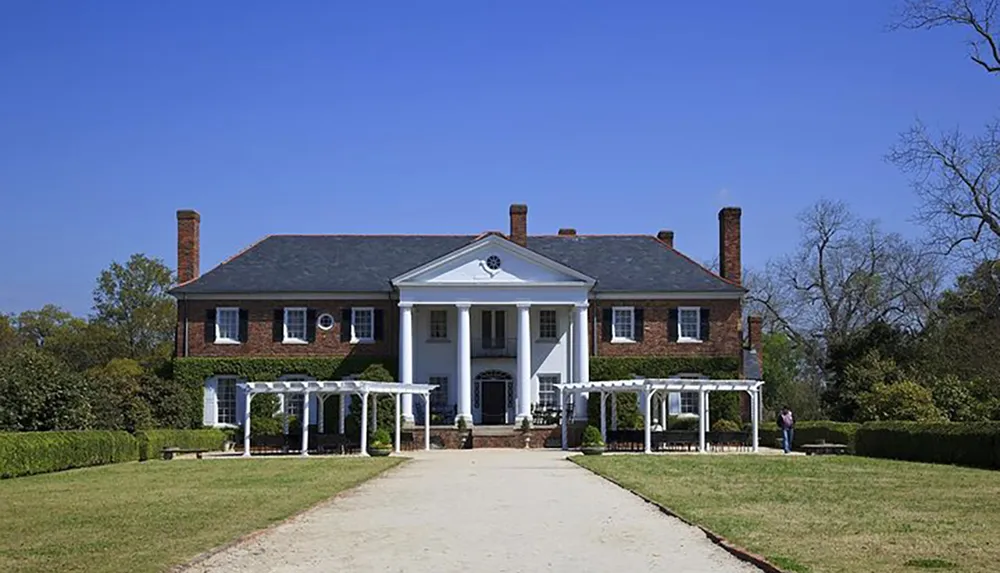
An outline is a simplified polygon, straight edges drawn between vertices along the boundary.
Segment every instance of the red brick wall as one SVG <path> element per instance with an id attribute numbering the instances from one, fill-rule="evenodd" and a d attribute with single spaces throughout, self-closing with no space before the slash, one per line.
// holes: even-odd
<path id="1" fill-rule="evenodd" d="M 598 341 L 596 347 L 598 356 L 742 356 L 741 309 L 739 300 L 649 300 L 645 301 L 627 300 L 601 300 L 591 302 L 591 312 L 596 313 L 598 326 L 597 333 Z M 670 342 L 667 327 L 670 309 L 675 309 L 682 306 L 697 306 L 709 310 L 709 340 L 699 343 L 686 343 Z M 612 343 L 603 338 L 605 310 L 616 306 L 629 306 L 643 309 L 643 340 L 633 343 Z"/>
<path id="2" fill-rule="evenodd" d="M 398 350 L 398 309 L 394 301 L 384 300 L 304 300 L 270 301 L 228 299 L 212 301 L 198 300 L 179 301 L 178 342 L 178 354 L 183 353 L 184 317 L 184 304 L 189 305 L 189 338 L 188 355 L 194 357 L 253 356 L 345 356 L 349 354 L 367 356 L 395 356 Z M 334 317 L 335 323 L 332 329 L 325 331 L 317 327 L 315 341 L 308 344 L 285 344 L 273 341 L 273 329 L 274 311 L 285 307 L 304 307 L 316 310 L 316 317 L 327 312 Z M 244 344 L 222 344 L 206 343 L 204 334 L 206 311 L 216 307 L 237 307 L 248 310 L 248 339 Z M 383 310 L 384 320 L 383 339 L 368 344 L 341 342 L 341 309 L 352 307 L 370 307 Z"/>
<path id="3" fill-rule="evenodd" d="M 177 271 L 178 283 L 182 284 L 198 277 L 200 272 L 200 216 L 197 212 L 190 210 L 177 210 L 177 256 L 178 266 Z"/>

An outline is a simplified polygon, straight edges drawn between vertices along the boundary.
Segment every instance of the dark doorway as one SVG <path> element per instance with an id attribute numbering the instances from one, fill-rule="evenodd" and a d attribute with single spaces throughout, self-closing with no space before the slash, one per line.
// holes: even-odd
<path id="1" fill-rule="evenodd" d="M 498 425 L 506 423 L 506 413 L 507 409 L 506 400 L 506 387 L 507 385 L 505 381 L 482 381 L 481 386 L 482 400 L 481 413 L 482 425 Z"/>

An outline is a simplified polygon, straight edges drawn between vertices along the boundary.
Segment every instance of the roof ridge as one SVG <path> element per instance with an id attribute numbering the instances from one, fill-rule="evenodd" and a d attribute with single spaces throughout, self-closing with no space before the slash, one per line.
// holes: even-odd
<path id="1" fill-rule="evenodd" d="M 746 290 L 746 288 L 741 284 L 726 278 L 711 270 L 687 255 L 678 250 L 674 247 L 666 244 L 655 236 L 649 235 L 644 235 L 647 237 L 662 246 L 662 247 L 671 251 L 694 265 L 704 272 L 715 278 L 733 286 Z"/>
<path id="2" fill-rule="evenodd" d="M 456 238 L 475 237 L 480 236 L 474 233 L 462 234 L 436 234 L 428 233 L 424 234 L 416 233 L 377 233 L 373 234 L 365 233 L 279 233 L 267 235 L 270 237 L 452 237 Z"/>

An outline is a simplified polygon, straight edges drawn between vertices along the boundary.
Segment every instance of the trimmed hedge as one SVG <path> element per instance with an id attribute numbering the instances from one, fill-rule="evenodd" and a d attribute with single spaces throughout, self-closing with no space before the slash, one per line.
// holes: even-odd
<path id="1" fill-rule="evenodd" d="M 395 357 L 370 357 L 353 356 L 349 357 L 293 357 L 271 358 L 238 357 L 232 358 L 208 358 L 200 357 L 176 358 L 172 364 L 172 376 L 191 393 L 191 408 L 187 415 L 189 428 L 199 428 L 203 421 L 203 386 L 206 379 L 217 375 L 233 375 L 251 381 L 262 381 L 275 380 L 284 375 L 291 374 L 300 374 L 309 376 L 319 380 L 339 380 L 350 375 L 359 374 L 372 364 L 382 364 L 395 376 L 397 362 Z"/>
<path id="2" fill-rule="evenodd" d="M 828 443 L 846 444 L 849 451 L 853 453 L 855 449 L 857 432 L 861 426 L 860 424 L 828 421 L 803 421 L 795 423 L 792 448 L 799 449 L 802 445 L 816 443 L 822 440 Z M 760 424 L 759 437 L 761 445 L 768 447 L 777 447 L 778 440 L 782 437 L 782 433 L 774 422 Z"/>
<path id="3" fill-rule="evenodd" d="M 0 433 L 0 479 L 106 464 L 139 460 L 139 442 L 129 433 L 122 431 L 54 431 L 44 432 Z"/>
<path id="4" fill-rule="evenodd" d="M 158 456 L 160 451 L 165 447 L 194 448 L 212 450 L 221 450 L 224 442 L 229 436 L 224 430 L 211 428 L 196 430 L 183 430 L 169 429 L 138 431 L 135 436 L 139 444 L 139 458 L 141 462 Z"/>
<path id="5" fill-rule="evenodd" d="M 953 464 L 992 469 L 1000 469 L 1000 422 L 953 423 L 949 422 L 870 422 L 861 426 L 857 433 L 856 453 L 863 456 L 944 464 Z"/>

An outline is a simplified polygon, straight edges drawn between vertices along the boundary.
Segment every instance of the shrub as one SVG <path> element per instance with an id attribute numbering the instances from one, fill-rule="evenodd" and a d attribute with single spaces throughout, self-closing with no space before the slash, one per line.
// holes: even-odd
<path id="1" fill-rule="evenodd" d="M 592 425 L 588 425 L 584 430 L 582 436 L 582 440 L 581 442 L 584 447 L 593 446 L 603 446 L 605 445 L 599 429 Z"/>
<path id="2" fill-rule="evenodd" d="M 277 436 L 283 434 L 283 425 L 281 419 L 273 416 L 252 416 L 250 424 L 251 435 L 251 439 L 267 436 Z M 240 436 L 243 435 L 241 429 Z"/>
<path id="3" fill-rule="evenodd" d="M 855 420 L 862 422 L 884 420 L 901 421 L 939 421 L 943 419 L 941 412 L 936 407 L 930 390 L 910 380 L 902 380 L 889 384 L 876 384 L 871 391 L 862 393 L 857 397 L 858 408 Z"/>
<path id="4" fill-rule="evenodd" d="M 709 398 L 709 420 L 741 420 L 742 414 L 740 406 L 740 393 L 734 392 L 711 392 Z"/>
<path id="5" fill-rule="evenodd" d="M 133 436 L 123 431 L 57 431 L 44 432 L 0 433 L 0 477 L 5 478 L 44 473 L 82 467 L 139 460 L 139 443 Z"/>
<path id="6" fill-rule="evenodd" d="M 928 423 L 896 421 L 892 422 L 873 422 L 862 425 L 858 431 L 856 448 L 857 454 L 863 456 L 935 463 L 954 464 L 993 469 L 1000 469 L 1000 422 L 953 423 L 947 422 Z"/>
<path id="7" fill-rule="evenodd" d="M 681 431 L 689 431 L 698 429 L 699 420 L 699 416 L 684 415 L 686 416 L 668 416 L 668 425 L 667 429 Z"/>
<path id="8" fill-rule="evenodd" d="M 793 437 L 793 449 L 799 448 L 803 445 L 823 441 L 829 443 L 838 443 L 847 445 L 849 451 L 853 452 L 855 447 L 856 434 L 861 425 L 856 423 L 825 421 L 804 421 L 795 423 L 795 431 Z M 762 445 L 769 447 L 774 447 L 777 440 L 781 438 L 782 434 L 776 424 L 772 422 L 760 424 L 759 438 Z"/>
<path id="9" fill-rule="evenodd" d="M 83 376 L 70 370 L 55 357 L 32 347 L 23 347 L 6 354 L 0 362 L 0 430 L 20 431 L 74 430 L 92 427 L 93 417 L 90 405 L 88 380 Z"/>
<path id="10" fill-rule="evenodd" d="M 370 447 L 380 449 L 387 449 L 392 447 L 392 439 L 388 431 L 384 428 L 379 428 L 373 434 Z"/>
<path id="11" fill-rule="evenodd" d="M 212 450 L 221 450 L 224 442 L 227 438 L 227 433 L 219 429 L 208 428 L 196 430 L 171 429 L 149 430 L 137 432 L 135 436 L 139 444 L 139 459 L 142 461 L 157 457 L 161 450 L 165 447 L 194 448 Z"/>
<path id="12" fill-rule="evenodd" d="M 740 424 L 734 421 L 727 419 L 720 419 L 713 422 L 711 427 L 711 431 L 716 432 L 739 432 L 741 429 Z"/>

